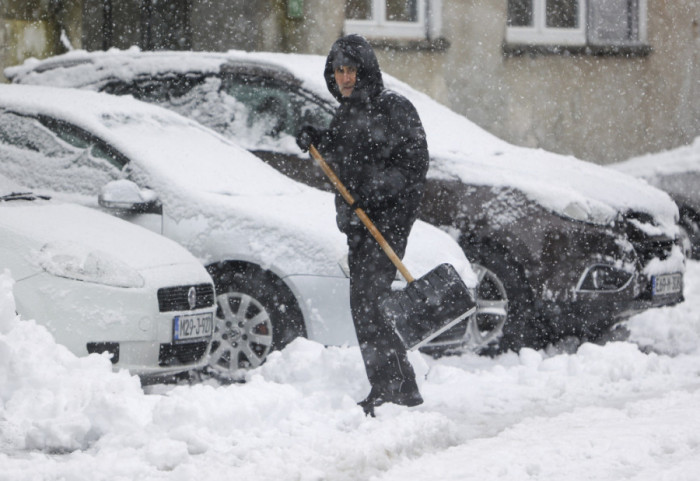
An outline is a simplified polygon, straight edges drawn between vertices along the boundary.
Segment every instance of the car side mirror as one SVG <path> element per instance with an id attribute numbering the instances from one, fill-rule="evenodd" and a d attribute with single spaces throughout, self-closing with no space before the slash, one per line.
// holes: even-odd
<path id="1" fill-rule="evenodd" d="M 123 210 L 133 213 L 138 213 L 142 214 L 147 213 L 162 214 L 162 205 L 157 194 L 153 191 L 149 189 L 140 189 L 136 183 L 125 179 L 110 182 L 103 186 L 98 197 L 98 201 L 99 205 L 108 209 Z"/>

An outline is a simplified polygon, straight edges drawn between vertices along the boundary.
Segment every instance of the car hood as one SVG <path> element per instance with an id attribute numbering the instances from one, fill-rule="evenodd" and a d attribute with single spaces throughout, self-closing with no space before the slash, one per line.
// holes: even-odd
<path id="1" fill-rule="evenodd" d="M 0 227 L 32 243 L 37 255 L 37 263 L 43 254 L 56 254 L 63 250 L 85 254 L 92 252 L 106 253 L 109 257 L 140 271 L 160 266 L 179 264 L 199 264 L 193 256 L 176 243 L 129 223 L 91 209 L 77 205 L 36 200 L 32 201 L 16 200 L 0 204 Z"/>

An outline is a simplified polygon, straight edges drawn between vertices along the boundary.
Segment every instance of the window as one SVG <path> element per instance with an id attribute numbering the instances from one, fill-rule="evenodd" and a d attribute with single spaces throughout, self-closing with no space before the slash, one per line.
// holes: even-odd
<path id="1" fill-rule="evenodd" d="M 508 0 L 506 42 L 512 44 L 521 44 L 571 46 L 615 47 L 626 46 L 639 46 L 644 43 L 646 35 L 646 0 Z"/>
<path id="2" fill-rule="evenodd" d="M 245 123 L 245 129 L 249 131 L 251 138 L 257 138 L 258 142 L 270 144 L 280 137 L 287 136 L 294 136 L 303 125 L 310 124 L 319 127 L 328 127 L 332 118 L 332 110 L 316 102 L 310 95 L 290 89 L 288 85 L 280 84 L 270 79 L 247 77 L 229 77 L 226 83 L 225 92 L 242 104 L 241 116 Z M 242 124 L 238 129 L 243 129 Z"/>
<path id="3" fill-rule="evenodd" d="M 368 38 L 377 37 L 387 37 L 421 39 L 434 39 L 440 36 L 442 0 L 346 0 L 345 7 L 345 33 L 358 33 Z"/>
<path id="4" fill-rule="evenodd" d="M 66 124 L 46 118 L 35 118 L 8 112 L 0 112 L 0 157 L 4 160 L 0 164 L 0 174 L 19 180 L 24 185 L 31 188 L 48 188 L 53 190 L 75 192 L 97 196 L 99 187 L 110 181 L 122 178 L 123 161 L 110 154 L 110 149 L 97 140 L 85 136 L 83 131 Z M 31 177 L 25 174 L 31 170 Z"/>

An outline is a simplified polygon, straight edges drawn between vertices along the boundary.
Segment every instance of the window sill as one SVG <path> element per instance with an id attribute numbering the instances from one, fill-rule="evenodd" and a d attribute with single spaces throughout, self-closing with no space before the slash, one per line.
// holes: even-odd
<path id="1" fill-rule="evenodd" d="M 444 52 L 448 50 L 450 46 L 449 42 L 445 37 L 440 37 L 433 39 L 407 39 L 384 37 L 369 37 L 367 40 L 373 48 L 383 50 L 406 51 L 419 51 Z"/>
<path id="2" fill-rule="evenodd" d="M 505 56 L 516 57 L 528 55 L 532 57 L 556 55 L 565 56 L 611 56 L 632 58 L 633 57 L 645 57 L 651 54 L 653 50 L 651 46 L 642 44 L 637 45 L 615 46 L 595 46 L 591 45 L 579 46 L 551 45 L 519 44 L 509 43 L 503 43 L 503 52 Z"/>

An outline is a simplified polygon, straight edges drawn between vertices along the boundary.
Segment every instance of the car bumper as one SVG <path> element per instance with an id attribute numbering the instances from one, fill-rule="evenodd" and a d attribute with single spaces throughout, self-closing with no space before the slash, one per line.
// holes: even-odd
<path id="1" fill-rule="evenodd" d="M 143 288 L 120 288 L 62 278 L 43 273 L 37 276 L 15 283 L 14 290 L 18 311 L 23 319 L 33 319 L 51 332 L 57 343 L 64 345 L 77 356 L 85 356 L 92 353 L 109 352 L 115 370 L 126 369 L 131 373 L 146 378 L 154 376 L 167 376 L 206 365 L 211 335 L 179 342 L 173 340 L 173 326 L 175 316 L 189 314 L 215 315 L 215 306 L 189 311 L 160 312 L 157 296 L 158 286 L 147 286 Z M 189 284 L 176 275 L 170 283 Z"/>
<path id="2" fill-rule="evenodd" d="M 558 337 L 572 335 L 587 338 L 595 338 L 616 324 L 634 315 L 649 309 L 675 305 L 684 301 L 683 290 L 683 273 L 677 273 L 680 277 L 681 286 L 679 291 L 662 295 L 653 295 L 652 279 L 645 276 L 635 276 L 632 282 L 623 289 L 615 292 L 578 292 L 574 300 L 568 303 L 544 302 L 541 310 L 543 321 L 548 323 L 551 330 Z"/>

